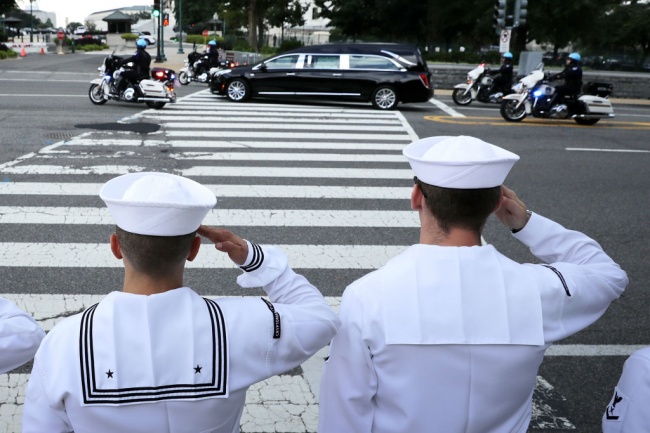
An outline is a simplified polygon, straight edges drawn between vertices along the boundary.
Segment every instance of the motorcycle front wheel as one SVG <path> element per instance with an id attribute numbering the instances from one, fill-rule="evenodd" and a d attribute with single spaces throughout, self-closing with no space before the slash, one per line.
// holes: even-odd
<path id="1" fill-rule="evenodd" d="M 471 91 L 464 89 L 454 89 L 452 96 L 453 101 L 458 105 L 463 106 L 469 105 L 472 101 L 472 96 Z"/>
<path id="2" fill-rule="evenodd" d="M 190 80 L 186 71 L 181 71 L 178 76 L 178 78 L 179 82 L 183 85 L 188 85 L 190 82 Z"/>
<path id="3" fill-rule="evenodd" d="M 91 84 L 88 94 L 89 94 L 89 98 L 93 104 L 98 105 L 102 105 L 106 103 L 107 101 L 104 97 L 102 89 L 102 86 L 97 84 Z"/>
<path id="4" fill-rule="evenodd" d="M 518 122 L 523 120 L 526 116 L 525 104 L 520 104 L 519 106 L 519 101 L 515 100 L 504 100 L 501 105 L 500 110 L 502 116 L 505 120 L 513 122 Z"/>

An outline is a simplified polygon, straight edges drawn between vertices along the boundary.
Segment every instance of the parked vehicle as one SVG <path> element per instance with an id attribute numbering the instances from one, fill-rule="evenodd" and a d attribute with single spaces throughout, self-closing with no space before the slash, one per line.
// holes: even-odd
<path id="1" fill-rule="evenodd" d="M 253 97 L 311 98 L 324 98 L 349 101 L 371 102 L 375 108 L 383 110 L 394 109 L 398 103 L 425 102 L 432 98 L 434 91 L 431 82 L 431 74 L 417 46 L 404 44 L 365 44 L 334 44 L 307 46 L 280 54 L 253 65 L 236 67 L 216 72 L 210 79 L 210 88 L 212 93 L 224 96 L 234 102 L 241 102 Z"/>
<path id="2" fill-rule="evenodd" d="M 91 102 L 96 105 L 105 104 L 109 99 L 126 102 L 139 103 L 145 102 L 150 108 L 161 109 L 168 103 L 176 102 L 175 86 L 176 76 L 174 70 L 162 68 L 151 68 L 151 79 L 144 79 L 137 83 L 128 83 L 125 89 L 118 94 L 115 87 L 117 78 L 124 70 L 129 68 L 129 63 L 125 64 L 122 57 L 111 54 L 104 59 L 102 66 L 98 68 L 101 77 L 91 81 L 91 85 L 88 92 Z"/>
<path id="3" fill-rule="evenodd" d="M 146 41 L 148 45 L 154 45 L 156 42 L 156 38 L 152 36 L 150 32 L 148 31 L 140 31 L 138 34 L 138 38 L 144 39 Z"/>
<path id="4" fill-rule="evenodd" d="M 513 86 L 515 93 L 503 97 L 500 111 L 503 118 L 508 121 L 517 122 L 521 121 L 528 115 L 541 118 L 562 119 L 572 119 L 580 125 L 595 125 L 600 119 L 614 117 L 613 109 L 611 103 L 607 98 L 611 94 L 613 87 L 610 83 L 587 83 L 583 90 L 584 94 L 578 97 L 566 97 L 566 103 L 561 104 L 557 102 L 555 88 L 549 84 L 548 75 L 543 70 L 543 64 L 541 64 Z"/>
<path id="5" fill-rule="evenodd" d="M 500 103 L 505 93 L 498 89 L 492 92 L 493 80 L 489 73 L 490 69 L 485 64 L 481 63 L 467 74 L 467 83 L 456 84 L 452 93 L 452 100 L 458 105 L 464 106 L 468 105 L 474 100 L 485 103 Z"/>
<path id="6" fill-rule="evenodd" d="M 74 34 L 77 35 L 82 35 L 88 31 L 87 27 L 82 25 L 79 26 L 74 29 Z"/>

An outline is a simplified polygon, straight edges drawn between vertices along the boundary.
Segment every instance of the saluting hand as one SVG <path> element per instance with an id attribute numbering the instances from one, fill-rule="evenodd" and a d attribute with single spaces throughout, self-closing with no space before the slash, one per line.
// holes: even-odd
<path id="1" fill-rule="evenodd" d="M 245 262 L 248 255 L 248 245 L 246 241 L 225 229 L 220 229 L 201 225 L 198 230 L 198 234 L 208 239 L 214 243 L 217 250 L 228 254 L 231 260 L 236 264 L 242 266 Z"/>
<path id="2" fill-rule="evenodd" d="M 519 199 L 514 191 L 502 185 L 501 189 L 502 193 L 502 203 L 499 209 L 495 212 L 500 221 L 507 227 L 516 230 L 521 230 L 527 223 L 530 217 L 527 211 L 525 204 Z"/>

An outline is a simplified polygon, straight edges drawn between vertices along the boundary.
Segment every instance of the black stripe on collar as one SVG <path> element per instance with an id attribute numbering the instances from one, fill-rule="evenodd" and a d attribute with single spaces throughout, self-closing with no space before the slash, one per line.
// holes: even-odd
<path id="1" fill-rule="evenodd" d="M 101 389 L 96 386 L 93 332 L 93 322 L 94 314 L 98 304 L 94 305 L 84 312 L 81 319 L 79 347 L 83 402 L 88 405 L 92 404 L 115 405 L 144 402 L 152 402 L 168 400 L 192 400 L 227 396 L 228 384 L 228 343 L 224 316 L 218 304 L 214 300 L 205 299 L 209 319 L 212 324 L 212 375 L 205 383 L 185 384 L 173 384 L 161 386 L 121 388 L 113 389 Z"/>

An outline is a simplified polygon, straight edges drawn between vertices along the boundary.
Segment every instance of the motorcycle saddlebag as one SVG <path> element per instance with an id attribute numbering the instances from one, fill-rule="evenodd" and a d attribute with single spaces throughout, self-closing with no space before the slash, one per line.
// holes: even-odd
<path id="1" fill-rule="evenodd" d="M 598 96 L 602 97 L 606 97 L 610 96 L 613 92 L 613 86 L 611 83 L 599 82 L 587 82 L 583 88 L 583 94 Z"/>
<path id="2" fill-rule="evenodd" d="M 149 80 L 143 80 L 139 83 L 142 89 L 147 97 L 159 97 L 163 98 L 167 97 L 163 84 L 157 81 Z"/>
<path id="3" fill-rule="evenodd" d="M 613 109 L 611 103 L 608 99 L 602 97 L 590 95 L 584 95 L 579 99 L 586 105 L 586 110 L 588 114 L 600 114 L 602 115 L 613 114 Z"/>

